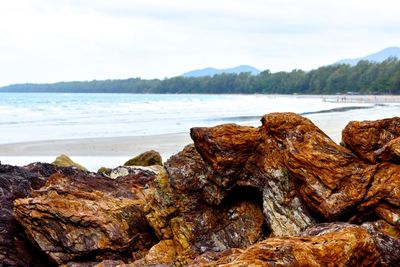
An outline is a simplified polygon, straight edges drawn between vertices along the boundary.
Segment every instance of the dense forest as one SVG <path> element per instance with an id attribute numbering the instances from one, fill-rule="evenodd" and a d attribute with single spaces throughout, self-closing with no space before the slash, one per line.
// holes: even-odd
<path id="1" fill-rule="evenodd" d="M 400 94 L 400 61 L 396 58 L 390 58 L 380 63 L 374 63 L 367 61 L 361 61 L 353 67 L 345 64 L 339 64 L 324 66 L 308 72 L 296 69 L 290 72 L 283 72 L 271 73 L 268 69 L 255 76 L 249 73 L 231 74 L 225 73 L 212 76 L 191 78 L 182 76 L 161 80 L 157 79 L 147 80 L 136 78 L 121 80 L 99 80 L 80 82 L 63 82 L 51 84 L 16 84 L 0 88 L 0 92 L 44 92 L 97 93 L 205 93 L 209 94 L 220 93 L 240 93 L 249 94 L 254 93 L 277 94 L 329 94 L 342 93 L 377 94 Z"/>

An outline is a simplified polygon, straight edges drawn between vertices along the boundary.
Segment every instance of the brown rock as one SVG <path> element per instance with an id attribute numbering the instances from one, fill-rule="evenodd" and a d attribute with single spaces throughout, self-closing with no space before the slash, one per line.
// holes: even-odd
<path id="1" fill-rule="evenodd" d="M 145 208 L 146 216 L 150 224 L 159 238 L 173 240 L 174 247 L 178 254 L 175 259 L 175 264 L 181 265 L 189 262 L 198 255 L 207 251 L 221 251 L 233 247 L 244 248 L 254 243 L 262 236 L 264 220 L 261 208 L 246 196 L 241 196 L 240 192 L 227 198 L 222 194 L 218 197 L 209 199 L 213 186 L 219 188 L 213 181 L 208 179 L 208 174 L 205 164 L 193 146 L 187 146 L 183 151 L 172 157 L 165 164 L 169 176 L 158 176 L 155 182 L 155 187 L 149 203 Z M 216 192 L 223 192 L 223 189 L 216 189 Z"/>
<path id="2" fill-rule="evenodd" d="M 264 116 L 262 120 L 265 131 L 271 135 L 273 139 L 284 147 L 286 151 L 286 165 L 291 176 L 299 182 L 298 190 L 302 198 L 308 206 L 317 211 L 329 220 L 338 218 L 353 210 L 355 205 L 363 198 L 367 191 L 370 182 L 375 171 L 375 167 L 366 165 L 347 149 L 336 144 L 309 120 L 295 114 L 289 113 L 273 113 Z"/>
<path id="3" fill-rule="evenodd" d="M 155 243 L 155 239 L 151 232 L 143 213 L 143 207 L 145 203 L 145 191 L 146 184 L 152 181 L 157 174 L 153 172 L 137 172 L 135 177 L 123 177 L 113 180 L 108 178 L 84 175 L 72 176 L 65 176 L 57 174 L 51 176 L 44 187 L 39 190 L 33 192 L 31 198 L 17 199 L 14 203 L 14 210 L 16 218 L 23 226 L 29 238 L 35 243 L 58 264 L 84 259 L 84 261 L 103 260 L 108 257 L 126 260 L 126 253 L 141 250 L 146 250 Z"/>
<path id="4" fill-rule="evenodd" d="M 400 261 L 400 228 L 396 228 L 382 220 L 378 220 L 380 221 L 364 223 L 362 226 L 369 232 L 373 239 L 375 244 L 376 249 L 379 251 L 382 266 L 397 266 Z"/>
<path id="5" fill-rule="evenodd" d="M 23 167 L 19 167 L 7 165 L 0 165 L 0 256 L 0 265 L 9 266 L 34 266 L 51 265 L 47 258 L 48 257 L 30 243 L 26 236 L 22 227 L 15 219 L 13 215 L 14 199 L 21 198 L 29 196 L 32 190 L 41 188 L 45 183 L 50 175 L 57 173 L 82 173 L 78 169 L 59 167 L 51 164 L 41 163 L 33 163 Z"/>
<path id="6" fill-rule="evenodd" d="M 360 210 L 362 211 L 374 209 L 376 214 L 389 223 L 396 226 L 400 227 L 400 165 L 397 165 L 389 163 L 382 163 L 377 165 L 377 169 L 372 182 L 368 191 L 360 205 Z"/>
<path id="7" fill-rule="evenodd" d="M 400 163 L 400 137 L 399 137 L 390 141 L 380 149 L 374 151 L 374 156 L 376 161 L 381 162 L 392 162 L 398 164 Z"/>
<path id="8" fill-rule="evenodd" d="M 39 188 L 46 182 L 36 175 L 31 173 L 23 168 L 7 165 L 0 165 L 0 265 L 5 266 L 33 266 L 46 263 L 48 259 L 30 244 L 25 235 L 22 228 L 14 218 L 12 210 L 13 208 L 13 201 L 17 198 L 28 196 L 33 188 Z"/>
<path id="9" fill-rule="evenodd" d="M 124 166 L 144 166 L 161 165 L 162 167 L 162 160 L 161 155 L 157 152 L 153 150 L 149 150 L 151 151 L 147 151 L 131 159 L 124 163 Z"/>
<path id="10" fill-rule="evenodd" d="M 371 121 L 361 121 L 363 122 L 354 121 L 350 122 L 345 128 L 342 133 L 342 142 L 360 158 L 370 163 L 374 163 L 377 162 L 376 156 L 377 152 L 394 139 L 400 137 L 400 117 L 394 117 L 394 118 Z"/>
<path id="11" fill-rule="evenodd" d="M 269 238 L 249 247 L 242 253 L 236 251 L 226 256 L 219 257 L 217 261 L 211 262 L 204 264 L 195 264 L 202 260 L 197 258 L 192 266 L 218 266 L 226 264 L 222 266 L 328 266 L 332 265 L 337 266 L 377 266 L 380 262 L 379 252 L 375 248 L 374 241 L 368 231 L 359 226 L 345 225 L 332 225 L 317 226 L 305 232 L 303 236 L 296 237 L 274 238 Z"/>
<path id="12" fill-rule="evenodd" d="M 141 259 L 136 261 L 129 265 L 129 267 L 156 266 L 174 266 L 178 256 L 179 256 L 181 247 L 174 240 L 169 239 L 161 241 L 157 244 L 153 246 L 145 256 Z"/>
<path id="13" fill-rule="evenodd" d="M 245 186 L 255 188 L 262 196 L 262 200 L 264 215 L 274 235 L 279 236 L 299 233 L 314 222 L 307 210 L 295 192 L 296 185 L 289 176 L 285 163 L 285 151 L 271 136 L 262 129 L 227 124 L 209 128 L 192 128 L 191 134 L 197 149 L 209 165 L 212 172 L 211 178 L 218 185 L 227 190 L 234 191 L 234 188 Z M 224 194 L 229 195 L 228 191 Z"/>
<path id="14" fill-rule="evenodd" d="M 227 189 L 235 183 L 234 177 L 239 177 L 244 165 L 259 144 L 261 137 L 257 128 L 251 127 L 239 126 L 235 124 L 226 124 L 208 128 L 192 128 L 190 134 L 195 143 L 196 148 L 202 157 L 204 161 L 210 165 L 212 174 L 211 178 L 219 185 Z"/>
<path id="15" fill-rule="evenodd" d="M 369 204 L 360 205 L 362 210 L 366 206 L 370 207 L 380 201 L 374 192 L 385 194 L 390 187 L 385 183 L 378 181 L 391 174 L 393 182 L 397 176 L 397 167 L 390 165 L 369 165 L 360 160 L 350 151 L 343 147 L 336 144 L 309 120 L 293 113 L 271 113 L 262 118 L 262 127 L 258 129 L 233 125 L 225 125 L 209 128 L 194 128 L 191 132 L 196 148 L 202 156 L 211 172 L 207 179 L 211 179 L 218 185 L 224 189 L 229 196 L 229 191 L 236 186 L 251 186 L 257 188 L 262 193 L 264 214 L 275 236 L 296 234 L 315 222 L 308 212 L 308 207 L 323 216 L 324 220 L 344 219 L 358 212 L 358 206 L 367 194 L 371 184 L 376 185 L 372 189 Z M 393 195 L 392 203 L 397 203 L 397 195 Z M 241 135 L 245 136 L 241 142 Z M 249 147 L 244 149 L 241 145 Z"/>

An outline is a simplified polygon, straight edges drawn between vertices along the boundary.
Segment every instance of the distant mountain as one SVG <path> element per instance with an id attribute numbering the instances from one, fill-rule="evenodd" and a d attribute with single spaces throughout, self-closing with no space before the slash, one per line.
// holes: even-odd
<path id="1" fill-rule="evenodd" d="M 396 57 L 400 60 L 400 47 L 388 47 L 378 52 L 358 58 L 348 59 L 344 59 L 337 62 L 335 63 L 338 64 L 348 64 L 352 66 L 356 65 L 359 61 L 364 60 L 370 61 L 373 62 L 377 62 L 379 63 L 389 58 L 390 57 Z"/>
<path id="2" fill-rule="evenodd" d="M 210 68 L 212 67 L 201 69 L 195 70 L 182 74 L 183 77 L 196 77 L 213 76 L 216 74 L 229 73 L 233 73 L 237 74 L 245 72 L 249 72 L 253 75 L 256 75 L 260 73 L 260 70 L 248 65 L 243 65 L 235 67 L 226 69 L 222 69 Z"/>

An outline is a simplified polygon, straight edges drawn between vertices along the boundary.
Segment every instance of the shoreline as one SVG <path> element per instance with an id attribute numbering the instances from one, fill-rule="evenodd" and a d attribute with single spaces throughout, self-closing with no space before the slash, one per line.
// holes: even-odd
<path id="1" fill-rule="evenodd" d="M 192 142 L 189 133 L 189 129 L 184 132 L 152 135 L 112 137 L 62 139 L 6 143 L 0 144 L 0 163 L 5 164 L 23 166 L 33 162 L 53 162 L 58 155 L 63 154 L 68 155 L 71 159 L 92 171 L 96 171 L 101 167 L 117 167 L 133 157 L 149 150 L 155 150 L 161 154 L 163 161 L 165 161 L 171 156 L 181 151 L 184 147 Z M 303 116 L 309 119 L 335 142 L 338 144 L 341 142 L 341 135 L 342 131 L 349 121 L 353 121 L 374 120 L 399 116 L 400 105 L 387 106 L 385 105 L 374 105 L 374 108 L 359 108 L 348 110 L 342 110 L 334 109 L 333 112 L 322 112 L 303 114 Z M 257 127 L 261 125 L 258 119 L 255 124 L 236 121 L 230 116 L 230 120 L 223 123 L 236 123 L 240 125 L 254 126 Z M 220 124 L 216 122 L 213 126 Z"/>
<path id="2" fill-rule="evenodd" d="M 69 154 L 79 156 L 124 156 L 129 155 L 133 156 L 148 150 L 155 150 L 162 154 L 169 154 L 174 151 L 178 152 L 186 145 L 192 142 L 189 133 L 173 133 L 171 134 L 150 135 L 142 136 L 108 137 L 92 138 L 83 138 L 69 139 L 51 140 L 33 141 L 13 143 L 0 144 L 0 160 L 2 156 L 50 156 L 62 154 Z"/>
<path id="3" fill-rule="evenodd" d="M 18 143 L 0 144 L 0 163 L 19 166 L 24 166 L 34 162 L 44 162 L 51 163 L 61 154 L 66 154 L 74 161 L 82 165 L 91 171 L 95 172 L 101 167 L 108 167 L 112 168 L 123 165 L 128 160 L 148 150 L 154 150 L 160 153 L 164 162 L 171 156 L 179 152 L 187 145 L 192 143 L 189 133 L 178 133 L 174 134 L 153 135 L 145 136 L 119 137 L 91 138 L 55 140 L 37 141 Z"/>

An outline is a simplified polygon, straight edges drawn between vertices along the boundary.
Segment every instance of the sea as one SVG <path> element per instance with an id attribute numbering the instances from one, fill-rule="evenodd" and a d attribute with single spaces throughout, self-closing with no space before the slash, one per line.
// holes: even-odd
<path id="1" fill-rule="evenodd" d="M 0 93 L 0 144 L 5 144 L 49 140 L 154 135 L 176 133 L 188 133 L 191 127 L 200 126 L 210 126 L 226 123 L 259 126 L 261 115 L 272 112 L 294 112 L 310 118 L 322 129 L 329 129 L 331 136 L 335 141 L 339 142 L 341 129 L 351 120 L 360 120 L 377 119 L 396 116 L 400 116 L 400 98 L 393 96 L 360 96 L 338 95 L 327 96 L 315 95 L 215 95 L 193 94 L 113 94 L 17 93 Z M 341 123 L 336 126 L 337 131 L 332 131 L 333 121 Z"/>

